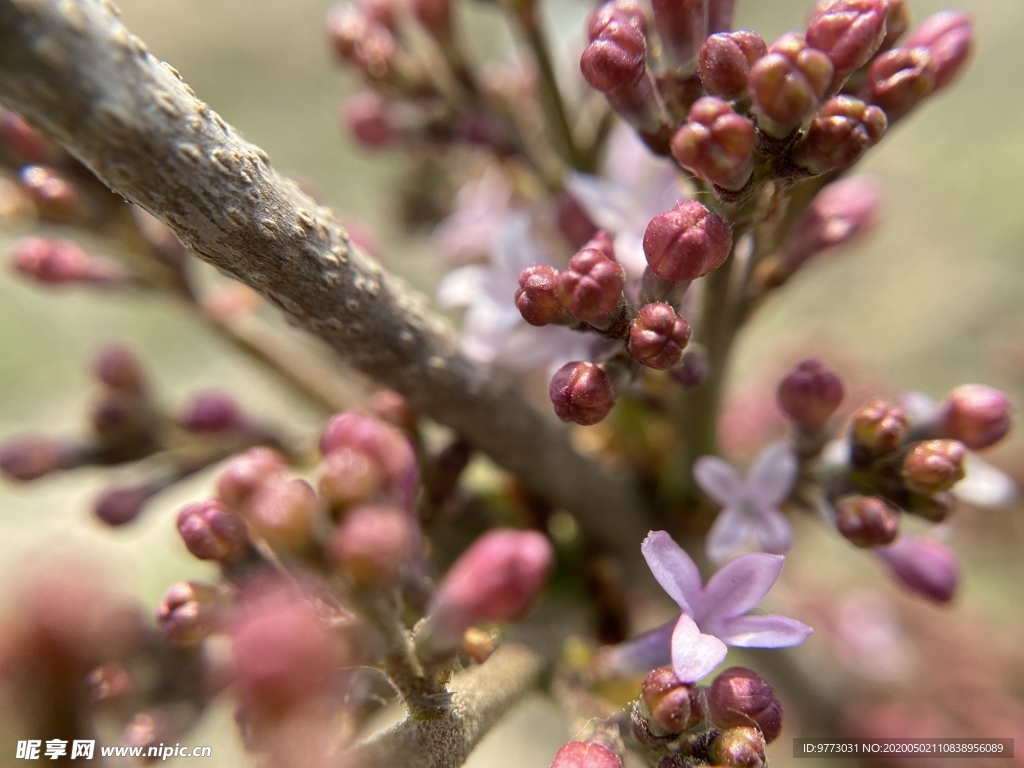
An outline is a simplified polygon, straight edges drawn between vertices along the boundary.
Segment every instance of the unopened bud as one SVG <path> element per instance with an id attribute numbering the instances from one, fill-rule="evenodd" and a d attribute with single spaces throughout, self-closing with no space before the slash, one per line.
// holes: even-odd
<path id="1" fill-rule="evenodd" d="M 733 667 L 718 675 L 707 692 L 707 698 L 711 711 L 711 718 L 715 725 L 725 729 L 740 726 L 754 726 L 762 733 L 765 743 L 770 743 L 780 735 L 782 724 L 782 706 L 772 687 L 752 670 L 741 667 Z"/>
<path id="2" fill-rule="evenodd" d="M 177 520 L 177 527 L 187 548 L 191 554 L 199 559 L 226 562 L 237 559 L 248 550 L 249 539 L 244 520 L 240 516 L 223 505 L 219 500 L 212 499 L 191 504 L 182 509 Z"/>
<path id="3" fill-rule="evenodd" d="M 24 167 L 19 175 L 19 187 L 34 204 L 40 218 L 44 221 L 62 223 L 70 222 L 77 218 L 81 210 L 81 203 L 79 195 L 73 183 L 58 171 L 46 166 L 37 165 Z"/>
<path id="4" fill-rule="evenodd" d="M 225 392 L 206 392 L 196 396 L 185 406 L 179 420 L 182 427 L 191 432 L 203 434 L 215 434 L 241 430 L 247 426 L 247 421 L 233 398 Z"/>
<path id="5" fill-rule="evenodd" d="M 1012 426 L 1012 406 L 1006 396 L 997 389 L 979 384 L 967 384 L 955 388 L 940 405 L 942 428 L 946 436 L 958 440 L 974 451 L 992 446 L 1008 434 Z"/>
<path id="6" fill-rule="evenodd" d="M 707 705 L 703 691 L 696 685 L 682 683 L 675 674 L 671 667 L 661 667 L 651 672 L 645 679 L 641 688 L 641 701 L 646 710 L 648 728 L 654 736 L 660 737 L 679 734 L 694 728 L 708 717 Z"/>
<path id="7" fill-rule="evenodd" d="M 582 55 L 580 65 L 584 77 L 591 86 L 597 90 L 606 93 L 636 84 L 645 75 L 646 41 L 643 32 L 631 24 L 618 21 L 613 21 L 604 26 L 597 37 L 589 44 Z"/>
<path id="8" fill-rule="evenodd" d="M 595 741 L 585 741 L 581 742 L 570 742 L 562 746 L 556 754 L 550 768 L 622 768 L 622 763 L 619 757 L 605 746 Z"/>
<path id="9" fill-rule="evenodd" d="M 91 255 L 72 241 L 27 236 L 16 243 L 12 252 L 13 266 L 21 275 L 48 285 L 87 284 L 113 284 L 128 280 L 127 273 L 116 264 Z"/>
<path id="10" fill-rule="evenodd" d="M 784 138 L 810 120 L 826 95 L 833 76 L 832 63 L 825 53 L 809 46 L 802 36 L 790 33 L 773 43 L 768 52 L 751 67 L 748 84 L 760 130 L 775 138 Z"/>
<path id="11" fill-rule="evenodd" d="M 874 455 L 880 455 L 894 450 L 903 442 L 909 431 L 909 420 L 905 410 L 877 398 L 864 406 L 853 416 L 852 436 L 855 445 Z"/>
<path id="12" fill-rule="evenodd" d="M 927 440 L 915 444 L 905 458 L 903 464 L 902 474 L 905 485 L 912 491 L 929 495 L 948 490 L 965 476 L 964 461 L 967 452 L 964 444 L 956 440 Z"/>
<path id="13" fill-rule="evenodd" d="M 852 72 L 867 63 L 880 47 L 885 36 L 887 15 L 889 11 L 888 0 L 838 0 L 810 24 L 806 34 L 807 43 L 828 55 L 833 65 L 833 77 L 828 93 L 836 93 Z"/>
<path id="14" fill-rule="evenodd" d="M 412 529 L 413 521 L 408 513 L 396 507 L 384 506 L 361 506 L 348 511 L 332 534 L 328 547 L 328 553 L 331 561 L 347 574 L 357 588 L 372 589 L 390 585 L 396 582 L 403 566 L 408 562 L 412 549 L 414 534 Z"/>
<path id="15" fill-rule="evenodd" d="M 639 0 L 611 0 L 598 8 L 591 16 L 588 21 L 588 40 L 593 41 L 600 37 L 605 27 L 614 22 L 628 24 L 635 27 L 646 36 L 647 30 L 647 11 L 644 4 Z"/>
<path id="16" fill-rule="evenodd" d="M 818 432 L 823 428 L 841 403 L 844 395 L 844 388 L 839 377 L 819 361 L 811 359 L 802 362 L 780 382 L 777 392 L 777 399 L 780 409 L 795 423 L 809 432 Z"/>
<path id="17" fill-rule="evenodd" d="M 386 486 L 386 480 L 379 465 L 364 453 L 353 449 L 341 448 L 328 454 L 322 463 L 318 487 L 323 499 L 337 512 L 349 506 L 370 500 Z"/>
<path id="18" fill-rule="evenodd" d="M 388 147 L 395 143 L 398 133 L 387 103 L 382 96 L 375 91 L 365 91 L 351 96 L 343 105 L 343 120 L 350 133 L 365 147 L 374 149 Z"/>
<path id="19" fill-rule="evenodd" d="M 416 430 L 418 417 L 416 411 L 405 397 L 392 390 L 381 390 L 374 393 L 371 399 L 371 410 L 375 416 L 385 422 L 394 426 L 407 433 L 411 433 Z"/>
<path id="20" fill-rule="evenodd" d="M 692 280 L 705 275 L 721 266 L 729 255 L 732 247 L 732 232 L 728 223 L 718 215 L 709 212 L 701 203 L 691 200 L 684 200 L 668 211 L 655 216 L 647 227 L 643 240 L 643 248 L 648 264 L 657 275 L 668 280 L 679 281 Z"/>
<path id="21" fill-rule="evenodd" d="M 500 529 L 484 534 L 454 563 L 438 589 L 427 617 L 426 638 L 434 649 L 457 648 L 466 629 L 481 622 L 506 623 L 521 619 L 528 611 L 543 587 L 551 567 L 554 555 L 552 546 L 541 533 Z"/>
<path id="22" fill-rule="evenodd" d="M 766 741 L 760 730 L 753 727 L 734 727 L 724 731 L 712 741 L 708 748 L 708 754 L 714 764 L 720 768 L 762 768 L 767 764 L 765 755 Z"/>
<path id="23" fill-rule="evenodd" d="M 707 353 L 703 347 L 691 345 L 684 353 L 679 365 L 670 370 L 670 375 L 675 382 L 686 388 L 692 388 L 701 384 L 706 378 L 709 368 Z"/>
<path id="24" fill-rule="evenodd" d="M 175 584 L 169 588 L 157 608 L 156 617 L 157 624 L 167 637 L 178 643 L 192 645 L 200 642 L 215 631 L 220 621 L 222 602 L 218 589 L 211 585 L 195 581 L 183 581 Z"/>
<path id="25" fill-rule="evenodd" d="M 904 116 L 933 91 L 935 86 L 935 65 L 927 48 L 921 47 L 912 48 L 900 47 L 891 50 L 879 56 L 870 66 L 866 82 L 860 93 L 862 99 L 883 109 L 890 125 Z"/>
<path id="26" fill-rule="evenodd" d="M 607 416 L 614 404 L 614 393 L 606 373 L 597 365 L 590 362 L 572 362 L 566 364 L 555 373 L 550 382 L 549 393 L 556 414 L 563 421 L 587 426 L 599 423 Z"/>
<path id="27" fill-rule="evenodd" d="M 597 249 L 585 248 L 572 257 L 566 270 L 558 276 L 557 293 L 562 306 L 575 317 L 585 322 L 600 326 L 605 324 L 622 301 L 625 282 L 624 268 Z"/>
<path id="28" fill-rule="evenodd" d="M 955 79 L 963 69 L 971 53 L 974 42 L 974 33 L 971 18 L 968 13 L 955 11 L 943 11 L 930 16 L 910 34 L 905 43 L 907 48 L 922 47 L 927 49 L 931 58 L 935 79 L 935 91 L 942 89 Z"/>
<path id="29" fill-rule="evenodd" d="M 863 548 L 872 548 L 891 544 L 899 533 L 900 511 L 882 498 L 870 496 L 851 496 L 841 499 L 836 505 L 836 525 L 841 535 L 856 546 Z"/>
<path id="30" fill-rule="evenodd" d="M 666 61 L 670 68 L 685 73 L 693 72 L 701 45 L 708 35 L 708 22 L 706 0 L 651 0 L 655 25 L 663 48 Z"/>
<path id="31" fill-rule="evenodd" d="M 644 304 L 630 325 L 628 341 L 629 352 L 636 360 L 645 366 L 659 370 L 666 370 L 674 367 L 681 361 L 684 349 L 691 338 L 692 331 L 685 319 L 681 318 L 669 304 L 661 302 Z"/>
<path id="32" fill-rule="evenodd" d="M 329 14 L 327 22 L 329 39 L 336 55 L 372 82 L 386 81 L 394 75 L 397 46 L 394 37 L 385 25 L 367 15 L 364 11 L 348 5 Z"/>
<path id="33" fill-rule="evenodd" d="M 896 579 L 911 591 L 940 603 L 948 602 L 953 598 L 959 581 L 960 567 L 955 555 L 941 543 L 932 539 L 903 536 L 890 546 L 876 551 L 886 561 Z"/>
<path id="34" fill-rule="evenodd" d="M 325 456 L 341 447 L 350 448 L 364 453 L 378 463 L 385 477 L 392 483 L 405 484 L 417 471 L 415 455 L 408 439 L 400 430 L 364 412 L 351 410 L 335 415 L 325 427 L 320 437 L 320 451 Z"/>
<path id="35" fill-rule="evenodd" d="M 288 480 L 281 477 L 263 484 L 249 499 L 241 511 L 255 532 L 272 544 L 291 551 L 302 551 L 312 542 L 320 509 L 319 499 L 310 484 L 304 480 L 296 478 Z"/>
<path id="36" fill-rule="evenodd" d="M 95 502 L 93 509 L 96 517 L 108 525 L 113 526 L 125 525 L 135 520 L 142 511 L 147 502 L 163 488 L 162 484 L 145 483 L 138 485 L 109 488 L 102 492 Z"/>
<path id="37" fill-rule="evenodd" d="M 9 439 L 0 446 L 0 471 L 10 479 L 25 482 L 35 480 L 64 467 L 64 455 L 67 451 L 56 441 L 50 438 L 34 436 L 25 436 Z"/>
<path id="38" fill-rule="evenodd" d="M 704 97 L 696 101 L 690 108 L 688 122 L 681 127 L 671 139 L 671 153 L 679 164 L 699 177 L 727 190 L 736 191 L 742 189 L 750 179 L 753 171 L 753 152 L 756 132 L 753 123 L 748 119 L 736 113 L 725 101 L 711 97 Z"/>
<path id="39" fill-rule="evenodd" d="M 726 100 L 733 100 L 742 97 L 747 92 L 750 67 L 759 59 L 767 53 L 767 46 L 762 38 L 754 32 L 742 30 L 737 32 L 713 34 L 704 43 L 701 49 L 698 64 L 701 81 L 708 95 Z"/>
<path id="40" fill-rule="evenodd" d="M 519 287 L 515 294 L 515 303 L 525 321 L 533 326 L 543 326 L 552 322 L 562 312 L 562 305 L 559 296 L 559 271 L 548 265 L 533 265 L 523 270 L 519 276 Z"/>
<path id="41" fill-rule="evenodd" d="M 827 101 L 815 116 L 796 149 L 792 158 L 794 163 L 817 175 L 831 170 L 848 167 L 858 160 L 883 137 L 888 124 L 884 111 L 876 106 L 870 106 L 859 100 L 849 96 L 839 96 Z"/>
<path id="42" fill-rule="evenodd" d="M 218 496 L 224 504 L 233 509 L 242 509 L 257 490 L 283 473 L 287 466 L 284 457 L 275 451 L 265 447 L 254 447 L 229 459 L 218 477 L 216 487 Z"/>
<path id="43" fill-rule="evenodd" d="M 146 376 L 141 362 L 130 348 L 121 344 L 108 344 L 102 348 L 93 361 L 92 374 L 109 390 L 131 394 L 142 394 L 146 388 Z"/>

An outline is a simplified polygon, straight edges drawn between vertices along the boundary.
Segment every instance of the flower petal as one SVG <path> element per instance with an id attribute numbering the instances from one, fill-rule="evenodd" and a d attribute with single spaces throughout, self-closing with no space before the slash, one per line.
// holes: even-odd
<path id="1" fill-rule="evenodd" d="M 759 545 L 762 551 L 777 554 L 782 554 L 788 551 L 792 544 L 792 527 L 788 518 L 776 508 L 759 508 L 757 517 L 754 523 L 754 532 Z"/>
<path id="2" fill-rule="evenodd" d="M 688 554 L 664 531 L 651 531 L 641 545 L 641 551 L 654 577 L 666 592 L 684 612 L 691 612 L 690 600 L 701 595 L 701 579 L 698 569 Z"/>
<path id="3" fill-rule="evenodd" d="M 596 654 L 594 660 L 594 670 L 601 678 L 622 677 L 631 677 L 671 663 L 671 644 L 673 632 L 676 622 L 670 622 L 622 643 L 600 649 Z"/>
<path id="4" fill-rule="evenodd" d="M 436 296 L 439 304 L 444 307 L 464 306 L 472 303 L 479 295 L 487 278 L 487 268 L 480 265 L 470 265 L 450 271 L 439 283 Z"/>
<path id="5" fill-rule="evenodd" d="M 760 602 L 779 578 L 785 560 L 782 556 L 763 553 L 751 553 L 738 556 L 729 562 L 710 578 L 702 594 L 702 604 L 707 620 L 702 622 L 702 629 L 713 631 L 707 623 L 719 624 L 726 619 L 745 614 Z"/>
<path id="6" fill-rule="evenodd" d="M 706 676 L 722 663 L 727 653 L 726 645 L 720 640 L 712 635 L 702 634 L 693 619 L 685 613 L 680 616 L 672 635 L 671 653 L 673 670 L 681 682 L 687 683 L 696 681 Z"/>
<path id="7" fill-rule="evenodd" d="M 966 453 L 964 463 L 966 476 L 952 488 L 952 492 L 960 500 L 975 506 L 994 508 L 1007 507 L 1014 502 L 1018 494 L 1018 489 L 1012 478 L 1000 470 L 971 453 Z"/>
<path id="8" fill-rule="evenodd" d="M 567 178 L 566 188 L 584 210 L 589 218 L 600 228 L 615 233 L 627 227 L 639 216 L 635 209 L 634 192 L 628 188 L 614 182 L 590 175 L 574 173 Z"/>
<path id="9" fill-rule="evenodd" d="M 778 441 L 766 447 L 761 453 L 749 472 L 747 486 L 749 493 L 760 504 L 765 504 L 773 507 L 785 500 L 793 486 L 798 470 L 798 462 L 790 444 L 785 441 Z"/>
<path id="10" fill-rule="evenodd" d="M 693 476 L 702 490 L 709 496 L 723 506 L 730 506 L 743 494 L 745 487 L 742 479 L 737 471 L 729 464 L 720 458 L 712 456 L 703 456 L 694 463 Z"/>
<path id="11" fill-rule="evenodd" d="M 722 563 L 742 549 L 750 540 L 754 532 L 751 518 L 738 506 L 730 506 L 723 509 L 716 518 L 708 533 L 706 541 L 706 550 L 708 558 L 716 563 Z"/>
<path id="12" fill-rule="evenodd" d="M 724 622 L 724 633 L 720 635 L 721 639 L 729 645 L 740 647 L 777 648 L 799 645 L 813 632 L 812 628 L 794 619 L 777 615 L 749 615 L 732 618 Z"/>

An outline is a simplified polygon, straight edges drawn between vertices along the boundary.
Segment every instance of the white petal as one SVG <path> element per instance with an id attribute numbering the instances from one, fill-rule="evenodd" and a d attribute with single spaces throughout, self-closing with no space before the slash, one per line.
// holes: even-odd
<path id="1" fill-rule="evenodd" d="M 638 217 L 633 200 L 634 194 L 631 190 L 617 183 L 606 180 L 596 176 L 574 173 L 569 176 L 566 183 L 567 189 L 582 207 L 590 219 L 600 228 L 616 233 L 627 227 Z"/>
<path id="2" fill-rule="evenodd" d="M 673 670 L 681 682 L 687 683 L 697 681 L 709 674 L 722 663 L 727 653 L 727 647 L 722 641 L 712 635 L 702 634 L 692 619 L 684 613 L 680 617 L 673 632 L 671 653 Z"/>
<path id="3" fill-rule="evenodd" d="M 921 391 L 912 390 L 902 393 L 899 399 L 901 407 L 905 410 L 910 420 L 914 424 L 931 420 L 936 415 L 938 404 L 933 398 Z"/>
<path id="4" fill-rule="evenodd" d="M 798 462 L 790 444 L 785 441 L 778 441 L 768 446 L 763 450 L 750 470 L 747 483 L 749 491 L 759 503 L 776 506 L 787 497 L 794 483 L 798 469 Z"/>
<path id="5" fill-rule="evenodd" d="M 700 597 L 701 579 L 696 565 L 687 553 L 664 531 L 651 531 L 641 544 L 641 551 L 654 577 L 666 592 L 684 612 L 691 612 L 690 598 Z"/>
<path id="6" fill-rule="evenodd" d="M 966 477 L 953 487 L 953 494 L 961 501 L 980 507 L 1000 508 L 1009 506 L 1017 499 L 1018 489 L 1013 479 L 999 469 L 984 461 L 975 454 L 967 453 L 964 463 Z"/>
<path id="7" fill-rule="evenodd" d="M 775 615 L 757 615 L 753 616 L 741 616 L 728 620 L 725 624 L 725 632 L 720 636 L 729 645 L 740 647 L 777 648 L 799 645 L 813 632 L 812 628 L 794 619 Z"/>
<path id="8" fill-rule="evenodd" d="M 706 544 L 706 552 L 709 559 L 716 563 L 721 563 L 727 560 L 746 546 L 753 536 L 752 519 L 737 506 L 731 506 L 723 509 L 716 518 L 707 535 Z"/>
<path id="9" fill-rule="evenodd" d="M 701 489 L 709 496 L 723 506 L 730 506 L 741 497 L 745 489 L 743 481 L 737 471 L 729 464 L 720 458 L 712 456 L 705 456 L 700 458 L 694 463 L 693 472 L 694 477 Z"/>
<path id="10" fill-rule="evenodd" d="M 437 302 L 444 307 L 466 306 L 480 296 L 483 291 L 483 287 L 488 278 L 488 269 L 480 265 L 469 265 L 451 271 L 440 281 L 437 291 Z"/>
<path id="11" fill-rule="evenodd" d="M 495 242 L 491 255 L 491 262 L 496 272 L 504 276 L 504 280 L 508 281 L 511 287 L 511 297 L 514 293 L 520 271 L 534 264 L 550 262 L 549 254 L 530 234 L 531 220 L 529 215 L 522 211 L 517 211 L 509 217 Z"/>

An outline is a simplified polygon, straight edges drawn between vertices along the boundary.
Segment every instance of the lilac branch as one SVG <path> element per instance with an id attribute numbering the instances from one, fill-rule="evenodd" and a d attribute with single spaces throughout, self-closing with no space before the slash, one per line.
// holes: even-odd
<path id="1" fill-rule="evenodd" d="M 355 368 L 406 396 L 416 408 L 459 432 L 538 493 L 576 513 L 589 534 L 612 549 L 633 548 L 646 530 L 638 498 L 628 483 L 605 472 L 573 450 L 564 432 L 542 417 L 491 371 L 464 357 L 448 324 L 428 308 L 423 298 L 356 249 L 334 217 L 273 170 L 264 151 L 246 142 L 186 86 L 173 68 L 157 60 L 120 22 L 115 8 L 109 1 L 0 0 L 0 100 L 70 151 L 112 189 L 167 223 L 192 253 L 255 289 L 287 314 L 291 322 L 321 338 Z"/>

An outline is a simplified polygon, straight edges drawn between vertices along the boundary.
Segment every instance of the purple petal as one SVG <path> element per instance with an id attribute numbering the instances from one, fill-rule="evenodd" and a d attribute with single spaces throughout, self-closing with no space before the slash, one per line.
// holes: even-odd
<path id="1" fill-rule="evenodd" d="M 664 531 L 651 531 L 641 545 L 641 551 L 654 577 L 666 592 L 680 607 L 683 612 L 691 612 L 690 599 L 699 597 L 701 593 L 701 579 L 698 569 L 687 553 Z"/>
<path id="2" fill-rule="evenodd" d="M 724 659 L 727 653 L 727 647 L 722 641 L 712 635 L 702 634 L 693 619 L 685 613 L 680 616 L 672 635 L 671 653 L 673 670 L 680 681 L 685 683 L 697 681 L 712 672 Z"/>
<path id="3" fill-rule="evenodd" d="M 722 459 L 712 456 L 703 456 L 696 461 L 693 468 L 693 476 L 702 490 L 709 496 L 723 506 L 731 506 L 743 494 L 745 487 L 742 479 L 735 469 Z"/>
<path id="4" fill-rule="evenodd" d="M 788 495 L 796 478 L 798 463 L 790 445 L 783 440 L 770 445 L 763 450 L 750 470 L 747 485 L 749 491 L 758 503 L 774 507 L 783 501 Z"/>
<path id="5" fill-rule="evenodd" d="M 745 614 L 760 602 L 779 578 L 785 560 L 782 556 L 763 553 L 748 553 L 733 559 L 720 569 L 708 582 L 701 597 L 706 619 L 702 624 L 708 630 L 708 623 L 719 624 L 727 619 Z"/>
<path id="6" fill-rule="evenodd" d="M 599 649 L 594 660 L 594 669 L 601 678 L 620 677 L 631 677 L 671 663 L 671 645 L 673 632 L 676 622 L 673 621 L 617 645 Z"/>
<path id="7" fill-rule="evenodd" d="M 761 508 L 754 524 L 755 533 L 759 546 L 763 551 L 776 554 L 782 554 L 790 549 L 792 542 L 792 527 L 787 517 L 775 508 Z"/>
<path id="8" fill-rule="evenodd" d="M 778 648 L 799 645 L 813 632 L 812 628 L 794 619 L 777 615 L 751 615 L 735 617 L 724 622 L 724 633 L 720 635 L 721 639 L 729 645 L 741 647 Z"/>
<path id="9" fill-rule="evenodd" d="M 738 506 L 730 506 L 723 509 L 715 520 L 708 533 L 706 543 L 706 550 L 708 558 L 714 562 L 719 563 L 724 562 L 747 544 L 752 537 L 753 531 L 751 518 Z"/>

